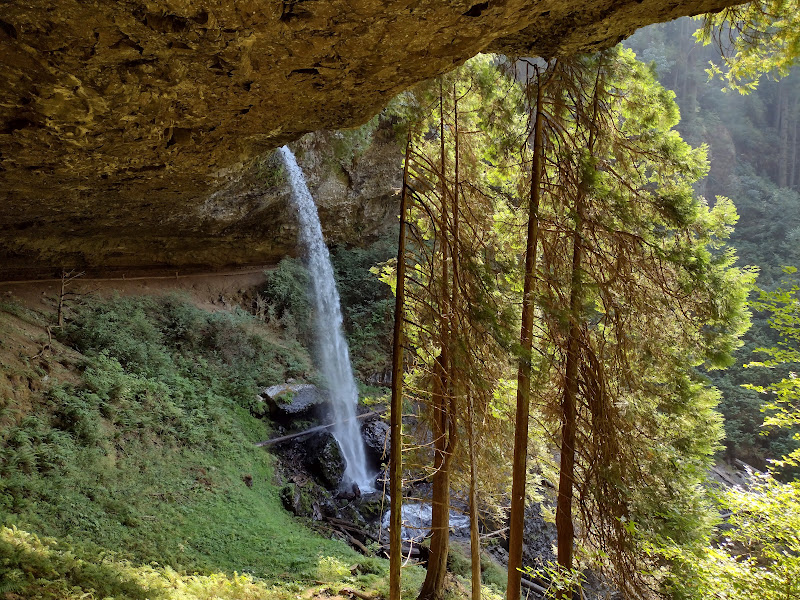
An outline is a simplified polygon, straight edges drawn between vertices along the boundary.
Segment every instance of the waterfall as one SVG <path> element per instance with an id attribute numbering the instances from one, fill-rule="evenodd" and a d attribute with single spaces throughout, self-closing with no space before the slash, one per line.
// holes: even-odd
<path id="1" fill-rule="evenodd" d="M 333 434 L 340 448 L 346 464 L 344 479 L 347 483 L 356 483 L 362 491 L 373 491 L 371 478 L 367 472 L 364 444 L 356 418 L 358 393 L 350 362 L 347 343 L 344 337 L 339 295 L 336 287 L 329 252 L 325 244 L 316 206 L 306 183 L 303 173 L 290 149 L 283 145 L 280 152 L 288 170 L 293 202 L 297 209 L 300 228 L 300 241 L 307 253 L 311 284 L 311 298 L 314 305 L 316 317 L 315 330 L 319 366 L 328 384 L 335 422 Z"/>

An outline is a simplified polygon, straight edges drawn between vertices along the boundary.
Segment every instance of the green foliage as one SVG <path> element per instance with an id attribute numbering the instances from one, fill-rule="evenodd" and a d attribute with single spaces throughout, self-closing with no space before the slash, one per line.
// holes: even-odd
<path id="1" fill-rule="evenodd" d="M 501 594 L 505 593 L 507 585 L 507 571 L 493 559 L 483 554 L 481 556 L 481 566 L 482 580 L 485 585 L 489 586 Z"/>
<path id="2" fill-rule="evenodd" d="M 462 547 L 457 544 L 452 544 L 450 547 L 447 559 L 447 565 L 448 571 L 458 576 L 469 579 L 471 574 L 471 558 L 468 553 L 468 549 Z"/>
<path id="3" fill-rule="evenodd" d="M 721 541 L 704 547 L 673 547 L 670 558 L 682 564 L 688 576 L 674 580 L 674 590 L 677 598 L 716 598 L 722 600 L 763 600 L 794 598 L 800 596 L 800 543 L 797 533 L 800 528 L 800 483 L 793 481 L 782 483 L 770 473 L 750 473 L 746 489 L 729 489 L 720 496 L 720 506 L 731 512 Z M 800 363 L 800 317 L 797 295 L 800 288 L 791 284 L 785 288 L 762 292 L 754 307 L 771 313 L 770 324 L 778 333 L 781 342 L 775 347 L 758 349 L 770 358 L 750 365 L 771 368 L 789 363 L 793 369 Z M 800 389 L 792 372 L 788 377 L 765 386 L 748 386 L 760 393 L 771 393 L 771 399 L 763 406 L 770 414 L 766 421 L 767 426 L 796 430 L 800 422 Z M 797 466 L 800 459 L 800 451 L 796 450 L 774 464 Z M 791 276 L 797 270 L 788 267 L 785 272 Z"/>
<path id="4" fill-rule="evenodd" d="M 282 184 L 285 179 L 285 168 L 278 152 L 271 152 L 260 158 L 256 164 L 256 177 L 258 181 L 263 183 L 266 187 L 276 187 Z"/>
<path id="5" fill-rule="evenodd" d="M 507 571 L 494 560 L 481 552 L 481 580 L 486 592 L 502 596 L 505 591 L 507 583 Z M 447 571 L 467 581 L 471 581 L 471 559 L 469 547 L 455 543 L 450 545 L 447 561 Z"/>
<path id="6" fill-rule="evenodd" d="M 13 300 L 2 300 L 0 303 L 0 311 L 14 316 L 24 321 L 29 323 L 43 325 L 43 320 L 41 315 L 27 308 L 21 304 Z"/>
<path id="7" fill-rule="evenodd" d="M 344 325 L 354 371 L 364 380 L 374 374 L 381 374 L 390 367 L 390 358 L 394 300 L 389 291 L 372 270 L 377 264 L 384 263 L 397 253 L 394 238 L 390 241 L 381 241 L 365 249 L 337 247 L 332 249 L 331 256 L 337 285 L 343 309 Z"/>
<path id="8" fill-rule="evenodd" d="M 500 378 L 508 378 L 514 362 L 510 349 L 519 329 L 518 281 L 521 190 L 527 165 L 520 160 L 519 149 L 524 146 L 526 113 L 524 94 L 506 68 L 499 68 L 500 57 L 480 55 L 440 79 L 422 84 L 404 96 L 404 109 L 412 135 L 408 178 L 411 196 L 409 200 L 405 324 L 408 364 L 414 368 L 405 385 L 407 402 L 419 416 L 420 427 L 436 428 L 435 419 L 459 424 L 461 439 L 453 448 L 452 488 L 466 491 L 469 482 L 466 405 L 470 395 L 480 427 L 480 441 L 476 446 L 479 493 L 484 506 L 497 507 L 508 482 L 508 471 L 495 466 L 510 463 L 510 395 L 501 397 L 502 410 L 489 410 Z M 447 379 L 456 391 L 455 411 L 436 407 L 438 363 L 451 363 Z M 394 291 L 396 262 L 390 261 L 382 269 L 382 278 Z M 422 447 L 418 461 L 428 461 L 430 448 Z M 458 196 L 458 229 L 454 224 Z M 446 291 L 452 290 L 452 302 Z M 432 437 L 444 440 L 440 433 Z"/>
<path id="9" fill-rule="evenodd" d="M 780 483 L 770 475 L 753 475 L 747 491 L 728 491 L 723 500 L 723 506 L 732 511 L 724 541 L 719 547 L 712 547 L 698 566 L 699 583 L 694 597 L 745 600 L 779 600 L 800 596 L 800 539 L 797 534 L 800 529 L 800 482 Z"/>
<path id="10" fill-rule="evenodd" d="M 640 57 L 656 61 L 661 82 L 675 91 L 684 117 L 680 130 L 694 143 L 709 142 L 712 172 L 698 187 L 709 196 L 719 195 L 730 197 L 741 217 L 729 239 L 740 257 L 739 264 L 758 266 L 758 284 L 765 290 L 774 289 L 784 277 L 796 282 L 796 275 L 785 276 L 781 265 L 800 262 L 800 245 L 796 239 L 800 230 L 800 196 L 797 191 L 800 164 L 792 150 L 794 139 L 791 133 L 800 118 L 800 104 L 796 103 L 800 73 L 795 67 L 779 82 L 763 77 L 758 87 L 746 96 L 721 93 L 717 85 L 707 84 L 703 68 L 710 61 L 720 62 L 719 51 L 716 47 L 695 45 L 690 33 L 698 26 L 688 19 L 645 28 L 627 41 Z M 772 429 L 764 433 L 761 406 L 763 396 L 741 385 L 767 386 L 777 372 L 779 378 L 789 375 L 786 367 L 743 369 L 755 348 L 774 346 L 778 341 L 777 333 L 768 326 L 766 312 L 756 309 L 753 315 L 753 326 L 743 338 L 744 346 L 734 354 L 735 362 L 728 370 L 707 373 L 713 384 L 723 392 L 720 409 L 725 418 L 725 458 L 740 459 L 763 469 L 769 460 L 786 454 L 796 447 L 790 430 Z M 734 12 L 753 12 L 771 3 L 762 2 L 735 8 Z M 790 9 L 794 4 L 790 2 L 783 5 Z"/>
<path id="11" fill-rule="evenodd" d="M 800 440 L 800 389 L 800 381 L 797 377 L 796 369 L 800 366 L 800 300 L 798 294 L 800 287 L 795 283 L 787 282 L 787 286 L 771 291 L 762 290 L 758 301 L 753 303 L 755 309 L 767 311 L 771 314 L 769 324 L 779 334 L 779 341 L 776 346 L 769 348 L 759 348 L 755 351 L 767 354 L 768 360 L 752 362 L 745 366 L 765 367 L 771 369 L 781 366 L 791 369 L 785 378 L 767 385 L 747 385 L 747 387 L 761 394 L 769 395 L 762 408 L 768 415 L 763 423 L 766 428 L 780 428 L 791 431 L 795 440 Z M 774 461 L 777 466 L 800 467 L 800 448 L 795 447 L 779 461 Z M 793 266 L 785 269 L 787 275 L 793 275 L 798 271 Z"/>
<path id="12" fill-rule="evenodd" d="M 673 546 L 667 550 L 660 548 L 657 553 L 677 565 L 674 571 L 680 575 L 673 578 L 669 590 L 673 598 L 699 600 L 713 599 L 724 600 L 777 600 L 797 597 L 800 592 L 800 546 L 797 535 L 800 524 L 800 486 L 799 482 L 781 483 L 770 474 L 753 473 L 750 478 L 747 490 L 732 489 L 719 496 L 720 509 L 730 511 L 726 526 L 713 543 L 707 540 L 705 546 Z"/>
<path id="13" fill-rule="evenodd" d="M 360 557 L 338 542 L 322 539 L 295 522 L 281 505 L 269 454 L 252 445 L 268 436 L 266 424 L 250 415 L 256 389 L 298 374 L 292 365 L 308 365 L 306 353 L 296 344 L 278 338 L 254 318 L 241 312 L 209 314 L 176 297 L 94 300 L 80 307 L 63 338 L 85 354 L 80 383 L 56 386 L 38 401 L 35 411 L 0 432 L 0 522 L 8 527 L 0 533 L 0 578 L 6 591 L 33 598 L 125 597 L 136 598 L 257 598 L 273 593 L 253 578 L 315 580 L 321 559 L 350 565 Z M 189 576 L 180 570 L 208 572 Z M 242 481 L 245 473 L 253 487 Z"/>
<path id="14" fill-rule="evenodd" d="M 695 34 L 705 45 L 715 41 L 727 52 L 723 58 L 724 70 L 712 62 L 708 75 L 723 77 L 728 88 L 747 93 L 755 89 L 762 74 L 772 73 L 775 77 L 786 76 L 800 55 L 800 4 L 795 0 L 757 0 L 704 16 L 704 27 Z"/>
<path id="15" fill-rule="evenodd" d="M 527 576 L 537 578 L 550 582 L 545 594 L 544 598 L 553 600 L 561 598 L 565 595 L 570 596 L 573 594 L 584 595 L 583 588 L 585 581 L 585 574 L 579 569 L 565 570 L 556 563 L 551 562 L 540 569 L 533 569 L 527 566 L 523 570 Z"/>
<path id="16" fill-rule="evenodd" d="M 363 380 L 388 369 L 390 358 L 393 301 L 389 292 L 372 270 L 378 264 L 384 262 L 396 253 L 392 241 L 382 241 L 365 248 L 332 247 L 331 259 L 342 306 L 345 332 L 350 349 L 350 355 L 355 373 Z M 284 258 L 275 270 L 267 273 L 267 283 L 260 294 L 269 305 L 268 319 L 281 326 L 288 336 L 297 335 L 309 346 L 313 346 L 313 311 L 308 295 L 308 272 L 299 259 Z"/>
<path id="17" fill-rule="evenodd" d="M 0 592 L 11 598 L 28 598 L 42 600 L 81 600 L 87 598 L 123 598 L 133 600 L 259 600 L 266 598 L 273 600 L 295 599 L 300 591 L 312 584 L 297 582 L 269 582 L 252 575 L 235 572 L 225 573 L 213 570 L 203 573 L 188 574 L 157 563 L 139 564 L 123 559 L 120 555 L 83 544 L 37 536 L 13 526 L 0 528 Z M 369 586 L 381 585 L 381 578 L 376 576 L 352 576 L 348 563 L 361 572 L 362 564 L 344 562 L 356 556 L 322 555 L 309 558 L 309 563 L 316 566 L 310 574 L 330 585 Z M 375 570 L 369 560 L 365 559 L 364 570 Z M 378 572 L 385 576 L 383 567 Z M 298 571 L 300 577 L 304 571 Z"/>
<path id="18" fill-rule="evenodd" d="M 370 146 L 374 135 L 380 123 L 381 116 L 377 115 L 362 126 L 350 129 L 340 130 L 331 132 L 333 151 L 332 156 L 341 164 L 351 164 L 362 156 Z"/>
<path id="19" fill-rule="evenodd" d="M 281 260 L 276 270 L 266 272 L 267 281 L 261 294 L 269 304 L 271 308 L 271 318 L 276 319 L 286 328 L 290 330 L 295 329 L 306 342 L 310 342 L 312 310 L 309 298 L 309 275 L 307 270 L 299 259 L 287 257 Z"/>
<path id="20" fill-rule="evenodd" d="M 51 539 L 43 539 L 14 527 L 2 527 L 0 531 L 0 554 L 2 561 L 0 568 L 0 592 L 13 593 L 25 593 L 34 590 L 37 598 L 68 598 L 77 590 L 89 589 L 100 597 L 119 597 L 146 600 L 153 592 L 122 569 L 123 563 L 103 562 L 88 560 L 76 553 L 74 548 Z"/>
<path id="21" fill-rule="evenodd" d="M 548 103 L 560 110 L 547 116 L 566 130 L 548 130 L 560 150 L 547 169 L 540 217 L 548 224 L 542 239 L 542 283 L 538 305 L 546 333 L 538 346 L 549 358 L 546 408 L 552 429 L 567 435 L 568 400 L 576 433 L 574 470 L 560 480 L 581 499 L 575 502 L 580 565 L 596 567 L 626 595 L 638 596 L 666 574 L 658 572 L 659 560 L 643 551 L 651 542 L 659 546 L 696 544 L 710 528 L 712 507 L 701 486 L 721 436 L 721 423 L 715 408 L 720 396 L 695 372 L 696 367 L 719 368 L 729 364 L 750 321 L 745 302 L 755 274 L 733 266 L 736 254 L 724 247 L 738 216 L 730 200 L 718 197 L 713 206 L 693 194 L 693 183 L 707 172 L 706 147 L 691 148 L 674 129 L 678 113 L 673 94 L 660 87 L 652 70 L 638 62 L 630 51 L 617 49 L 560 63 L 546 89 Z M 573 509 L 566 502 L 557 508 L 568 520 Z M 568 568 L 563 586 L 578 585 Z M 570 365 L 576 374 L 573 390 L 568 389 Z"/>
<path id="22" fill-rule="evenodd" d="M 536 437 L 559 441 L 570 338 L 577 329 L 577 464 L 575 474 L 581 566 L 599 567 L 628 593 L 654 585 L 649 572 L 658 572 L 661 558 L 644 554 L 649 543 L 661 546 L 697 544 L 712 525 L 712 507 L 701 485 L 721 436 L 721 423 L 715 409 L 719 396 L 694 369 L 726 366 L 750 320 L 744 304 L 755 275 L 752 270 L 734 268 L 735 254 L 725 246 L 737 217 L 732 202 L 720 196 L 712 205 L 694 196 L 693 184 L 708 171 L 705 147 L 691 148 L 673 128 L 679 117 L 673 94 L 659 86 L 652 69 L 636 61 L 631 51 L 616 50 L 559 62 L 548 70 L 544 89 L 546 152 L 539 214 L 541 251 L 536 273 L 535 374 L 532 391 L 541 407 Z M 439 363 L 455 365 L 447 375 L 457 397 L 454 418 L 466 429 L 464 414 L 467 399 L 479 405 L 479 485 L 492 490 L 503 475 L 485 465 L 508 462 L 508 422 L 513 391 L 502 384 L 515 363 L 509 331 L 518 330 L 522 235 L 531 163 L 506 149 L 526 146 L 526 97 L 517 86 L 498 76 L 493 61 L 483 57 L 437 82 L 408 94 L 406 107 L 418 123 L 409 170 L 413 188 L 410 224 L 407 335 L 414 352 L 413 394 L 438 416 L 436 384 Z M 453 451 L 453 487 L 465 486 L 464 446 Z M 493 79 L 494 93 L 483 96 L 482 81 Z M 460 208 L 458 236 L 454 223 L 456 189 Z M 574 269 L 577 241 L 582 242 L 582 262 Z M 391 284 L 393 266 L 388 265 L 383 274 Z M 459 187 L 453 188 L 457 155 Z M 461 132 L 455 154 L 455 131 Z"/>
<path id="23" fill-rule="evenodd" d="M 149 396 L 174 395 L 173 401 L 179 405 L 186 402 L 197 403 L 212 394 L 230 397 L 246 408 L 252 408 L 256 392 L 262 387 L 284 381 L 288 377 L 302 377 L 310 371 L 308 357 L 296 342 L 273 343 L 267 332 L 256 327 L 256 321 L 244 311 L 210 313 L 197 309 L 178 297 L 159 298 L 119 298 L 80 307 L 64 333 L 64 339 L 88 357 L 87 383 L 98 388 L 92 391 L 102 397 L 116 394 L 115 390 L 123 390 L 128 395 L 120 401 L 144 403 Z M 113 380 L 122 376 L 122 372 L 141 380 L 132 391 L 122 382 Z M 105 364 L 98 374 L 93 367 L 97 364 Z"/>

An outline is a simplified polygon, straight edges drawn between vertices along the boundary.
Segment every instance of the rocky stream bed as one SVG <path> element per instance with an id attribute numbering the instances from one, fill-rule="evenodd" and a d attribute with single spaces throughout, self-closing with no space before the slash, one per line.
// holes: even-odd
<path id="1" fill-rule="evenodd" d="M 260 400 L 275 425 L 273 438 L 262 443 L 278 457 L 279 467 L 276 476 L 281 487 L 281 498 L 285 508 L 296 516 L 310 520 L 314 526 L 342 539 L 360 551 L 375 554 L 384 554 L 388 546 L 387 521 L 389 498 L 385 471 L 389 445 L 389 425 L 383 418 L 384 407 L 359 407 L 360 429 L 365 442 L 369 466 L 375 474 L 374 493 L 362 493 L 357 487 L 344 485 L 342 481 L 345 464 L 336 442 L 327 425 L 332 422 L 324 391 L 311 384 L 289 383 L 262 390 Z M 406 551 L 423 564 L 427 557 L 425 541 L 430 525 L 430 505 L 425 502 L 430 493 L 430 485 L 424 481 L 403 491 L 407 498 L 416 498 L 403 504 L 403 537 Z M 526 511 L 524 563 L 537 569 L 555 558 L 552 548 L 555 540 L 555 526 L 542 518 L 540 504 L 531 504 Z M 486 552 L 504 567 L 508 563 L 506 523 L 485 522 L 480 533 L 487 538 Z M 452 543 L 469 547 L 469 524 L 465 505 L 454 498 L 450 521 Z"/>

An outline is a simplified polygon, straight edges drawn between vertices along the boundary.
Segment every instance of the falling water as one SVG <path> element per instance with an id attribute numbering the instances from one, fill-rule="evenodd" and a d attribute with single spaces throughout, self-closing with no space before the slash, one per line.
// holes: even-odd
<path id="1" fill-rule="evenodd" d="M 335 420 L 333 434 L 339 445 L 346 463 L 344 478 L 346 482 L 355 482 L 362 491 L 371 491 L 373 486 L 366 467 L 364 444 L 356 418 L 358 394 L 350 363 L 347 343 L 343 334 L 339 294 L 336 288 L 329 253 L 324 241 L 316 206 L 306 184 L 304 176 L 292 152 L 286 145 L 279 149 L 288 170 L 293 200 L 298 212 L 300 227 L 300 239 L 307 252 L 313 299 L 316 311 L 316 334 L 320 367 L 329 387 Z"/>

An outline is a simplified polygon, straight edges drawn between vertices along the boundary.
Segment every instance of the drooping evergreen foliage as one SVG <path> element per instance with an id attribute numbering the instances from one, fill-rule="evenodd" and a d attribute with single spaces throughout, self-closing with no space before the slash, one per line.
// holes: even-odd
<path id="1" fill-rule="evenodd" d="M 743 305 L 753 274 L 733 268 L 734 254 L 723 246 L 737 217 L 730 202 L 720 197 L 711 208 L 693 195 L 692 184 L 706 172 L 704 150 L 690 148 L 673 129 L 679 114 L 670 94 L 658 85 L 652 72 L 626 51 L 616 50 L 552 65 L 544 96 L 545 138 L 540 214 L 542 253 L 536 263 L 533 394 L 536 413 L 545 427 L 532 436 L 535 444 L 548 437 L 561 456 L 557 518 L 561 569 L 593 566 L 630 593 L 646 593 L 651 586 L 668 585 L 672 573 L 660 562 L 663 554 L 646 554 L 643 550 L 698 543 L 711 523 L 711 506 L 700 485 L 722 432 L 714 408 L 718 397 L 694 370 L 697 365 L 725 366 L 748 319 Z M 479 86 L 496 65 L 474 61 L 453 75 L 408 97 L 409 112 L 416 112 L 418 126 L 412 166 L 408 293 L 408 336 L 415 359 L 409 397 L 427 407 L 433 448 L 434 531 L 423 599 L 441 597 L 446 539 L 448 497 L 471 472 L 464 439 L 474 439 L 472 408 L 477 400 L 482 453 L 497 447 L 494 460 L 503 456 L 494 419 L 511 421 L 513 387 L 503 383 L 513 377 L 517 348 L 510 341 L 517 322 L 523 275 L 521 262 L 531 173 L 529 146 L 519 142 L 530 134 L 524 97 L 512 80 L 493 75 L 507 87 L 498 105 Z M 493 120 L 468 126 L 472 101 L 479 101 Z M 499 123 L 510 137 L 482 135 Z"/>
<path id="2" fill-rule="evenodd" d="M 417 458 L 418 467 L 432 470 L 434 516 L 428 574 L 420 598 L 442 598 L 448 553 L 450 495 L 454 492 L 472 490 L 472 503 L 476 502 L 475 489 L 482 489 L 484 508 L 491 506 L 501 490 L 504 472 L 494 473 L 484 465 L 503 463 L 504 444 L 487 434 L 506 429 L 502 409 L 492 412 L 498 381 L 507 375 L 509 326 L 514 309 L 503 290 L 507 289 L 510 263 L 496 221 L 508 196 L 515 197 L 518 166 L 508 154 L 515 141 L 524 137 L 520 125 L 521 91 L 495 67 L 492 57 L 480 57 L 431 85 L 420 87 L 407 96 L 405 106 L 411 120 L 413 150 L 409 156 L 408 278 L 406 284 L 406 305 L 409 316 L 406 332 L 413 354 L 413 371 L 407 396 L 425 409 L 422 414 L 433 439 L 433 465 L 424 466 L 427 451 Z"/>
<path id="3" fill-rule="evenodd" d="M 608 570 L 606 575 L 628 593 L 643 593 L 652 582 L 641 576 L 649 568 L 640 544 L 658 537 L 661 543 L 681 543 L 687 532 L 709 526 L 708 506 L 698 488 L 721 433 L 714 410 L 716 397 L 692 370 L 697 364 L 724 365 L 748 321 L 742 307 L 752 276 L 731 267 L 734 253 L 721 250 L 736 214 L 727 200 L 719 199 L 713 208 L 694 198 L 691 185 L 705 171 L 704 150 L 689 148 L 673 129 L 678 115 L 670 94 L 658 85 L 652 73 L 629 53 L 618 50 L 561 63 L 547 89 L 546 175 L 543 182 L 541 283 L 538 296 L 543 334 L 537 345 L 548 356 L 548 398 L 548 413 L 555 419 L 553 432 L 561 457 L 556 523 L 559 531 L 559 564 L 567 570 L 573 568 L 572 547 L 578 541 L 580 564 Z"/>
<path id="4" fill-rule="evenodd" d="M 795 0 L 755 0 L 705 16 L 703 27 L 696 36 L 707 44 L 715 41 L 722 53 L 723 69 L 712 63 L 711 74 L 723 77 L 728 87 L 747 93 L 755 89 L 762 75 L 769 74 L 780 77 L 786 76 L 800 55 L 800 4 Z"/>

